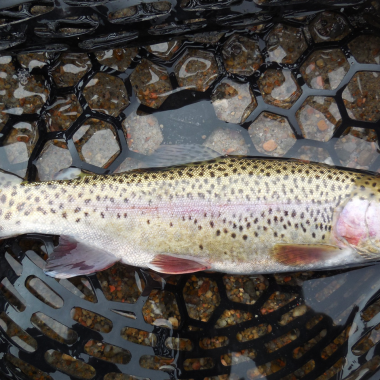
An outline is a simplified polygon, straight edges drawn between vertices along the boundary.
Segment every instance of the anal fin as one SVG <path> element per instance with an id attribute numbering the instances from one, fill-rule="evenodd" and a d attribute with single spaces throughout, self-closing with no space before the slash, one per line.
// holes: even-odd
<path id="1" fill-rule="evenodd" d="M 298 267 L 306 266 L 316 264 L 322 264 L 326 261 L 335 257 L 343 253 L 343 250 L 336 246 L 319 244 L 278 244 L 273 247 L 273 252 L 275 260 L 280 263 L 287 266 Z"/>
<path id="2" fill-rule="evenodd" d="M 181 258 L 163 254 L 160 254 L 155 256 L 153 260 L 148 264 L 148 267 L 153 270 L 161 273 L 172 274 L 178 274 L 191 273 L 206 270 L 212 267 L 208 264 L 188 258 Z"/>
<path id="3" fill-rule="evenodd" d="M 110 253 L 100 249 L 89 246 L 76 240 L 69 236 L 61 235 L 59 241 L 59 245 L 54 249 L 52 254 L 49 257 L 44 271 L 47 275 L 58 278 L 68 278 L 80 275 L 88 274 L 104 270 L 110 267 L 118 261 L 120 261 Z"/>

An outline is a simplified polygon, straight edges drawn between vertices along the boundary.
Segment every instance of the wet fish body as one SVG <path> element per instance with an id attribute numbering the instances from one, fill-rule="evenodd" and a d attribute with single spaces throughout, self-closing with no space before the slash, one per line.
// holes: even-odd
<path id="1" fill-rule="evenodd" d="M 42 183 L 16 183 L 9 180 L 9 175 L 1 175 L 0 220 L 1 235 L 5 237 L 28 233 L 40 233 L 61 235 L 60 242 L 47 262 L 46 272 L 57 277 L 69 277 L 105 269 L 118 261 L 135 266 L 148 267 L 164 273 L 181 273 L 207 269 L 231 273 L 261 273 L 319 269 L 363 262 L 379 258 L 380 251 L 380 180 L 377 176 L 319 164 L 273 159 L 224 158 L 201 163 L 164 169 L 153 169 L 106 176 L 97 175 L 65 181 L 54 181 Z"/>

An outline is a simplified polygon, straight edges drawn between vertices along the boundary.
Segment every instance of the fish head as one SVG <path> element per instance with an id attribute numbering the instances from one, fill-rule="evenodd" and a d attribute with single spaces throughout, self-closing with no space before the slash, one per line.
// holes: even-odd
<path id="1" fill-rule="evenodd" d="M 367 208 L 366 213 L 365 220 L 368 231 L 368 235 L 369 239 L 374 246 L 380 251 L 380 201 L 375 200 L 370 202 Z"/>
<path id="2" fill-rule="evenodd" d="M 335 237 L 341 247 L 348 246 L 354 249 L 362 258 L 367 257 L 371 259 L 380 258 L 380 199 L 376 199 L 373 195 L 360 193 L 357 193 L 349 199 L 347 201 L 338 213 L 335 226 Z"/>

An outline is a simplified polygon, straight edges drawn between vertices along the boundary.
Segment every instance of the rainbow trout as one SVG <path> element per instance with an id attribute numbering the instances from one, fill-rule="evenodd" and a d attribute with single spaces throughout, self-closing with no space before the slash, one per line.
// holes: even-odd
<path id="1" fill-rule="evenodd" d="M 7 237 L 28 233 L 61 234 L 59 244 L 49 257 L 45 270 L 48 275 L 64 278 L 103 270 L 118 262 L 141 267 L 148 267 L 162 273 L 185 273 L 202 270 L 213 270 L 231 273 L 261 273 L 320 269 L 359 263 L 380 258 L 380 177 L 319 164 L 271 159 L 223 158 L 207 162 L 164 169 L 152 169 L 113 175 L 96 175 L 72 180 L 41 183 L 21 183 L 7 174 L 1 174 L 0 211 L 1 237 Z"/>

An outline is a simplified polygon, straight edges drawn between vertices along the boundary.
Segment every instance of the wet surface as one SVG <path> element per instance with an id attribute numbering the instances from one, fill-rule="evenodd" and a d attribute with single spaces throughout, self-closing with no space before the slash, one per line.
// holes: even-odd
<path id="1" fill-rule="evenodd" d="M 264 112 L 251 124 L 248 130 L 250 136 L 255 147 L 259 152 L 277 157 L 282 156 L 295 144 L 296 139 L 292 130 L 286 118 L 269 112 Z"/>
<path id="2" fill-rule="evenodd" d="M 215 80 L 218 75 L 218 70 L 215 58 L 212 53 L 191 49 L 182 57 L 176 66 L 175 71 L 179 86 L 188 89 L 194 89 L 200 91 L 206 91 L 211 83 Z"/>
<path id="3" fill-rule="evenodd" d="M 268 70 L 259 78 L 258 85 L 263 96 L 264 101 L 269 104 L 283 108 L 288 110 L 295 103 L 302 93 L 300 88 L 291 72 L 287 70 Z"/>
<path id="4" fill-rule="evenodd" d="M 333 49 L 329 50 L 322 50 L 313 52 L 301 67 L 301 72 L 307 84 L 314 89 L 320 89 L 333 90 L 337 88 L 348 71 L 349 65 L 342 51 L 338 49 Z"/>
<path id="5" fill-rule="evenodd" d="M 267 48 L 270 61 L 280 63 L 291 64 L 295 62 L 307 48 L 307 44 L 303 32 L 301 28 L 297 28 L 284 24 L 277 24 L 271 31 L 266 38 L 267 42 Z"/>
<path id="6" fill-rule="evenodd" d="M 348 85 L 343 92 L 342 96 L 349 115 L 352 119 L 373 122 L 380 120 L 380 111 L 379 98 L 380 96 L 378 90 L 380 82 L 380 72 L 360 72 L 355 74 Z"/>
<path id="7" fill-rule="evenodd" d="M 333 135 L 337 127 L 339 127 L 341 123 L 341 117 L 336 103 L 334 99 L 330 97 L 322 97 L 314 96 L 306 99 L 306 100 L 296 114 L 297 119 L 302 131 L 302 133 L 305 138 L 319 141 L 329 141 Z"/>
<path id="8" fill-rule="evenodd" d="M 163 68 L 156 65 L 150 61 L 143 59 L 131 76 L 131 83 L 135 90 L 139 101 L 143 104 L 153 108 L 159 108 L 163 102 L 164 102 L 172 88 L 167 71 Z"/>
<path id="9" fill-rule="evenodd" d="M 375 138 L 375 130 L 366 130 L 359 128 L 352 127 L 345 130 L 344 135 L 340 137 L 335 146 L 335 149 L 342 165 L 349 167 L 355 168 L 368 169 L 370 165 L 374 162 L 376 154 L 379 152 L 379 148 Z"/>
<path id="10" fill-rule="evenodd" d="M 216 87 L 212 97 L 212 102 L 216 115 L 220 120 L 237 124 L 243 123 L 251 113 L 257 106 L 257 102 L 248 83 L 242 84 L 226 79 Z"/>
<path id="11" fill-rule="evenodd" d="M 131 48 L 103 46 L 102 50 L 89 53 L 18 54 L 13 58 L 0 57 L 0 81 L 13 84 L 0 97 L 1 167 L 34 181 L 52 179 L 59 171 L 72 165 L 95 173 L 120 172 L 142 167 L 148 158 L 164 145 L 191 144 L 203 145 L 224 154 L 294 157 L 367 170 L 379 171 L 378 122 L 379 31 L 373 20 L 364 26 L 355 12 L 329 11 L 286 21 L 249 26 L 234 33 L 226 31 L 199 33 Z M 379 318 L 377 266 L 339 271 L 259 276 L 234 276 L 215 273 L 190 274 L 168 278 L 148 274 L 140 269 L 119 265 L 94 275 L 59 281 L 43 275 L 44 261 L 53 248 L 54 241 L 44 236 L 45 243 L 26 243 L 18 238 L 2 242 L 0 302 L 3 317 L 0 323 L 0 350 L 8 353 L 0 358 L 0 371 L 15 379 L 21 378 L 20 372 L 32 379 L 92 378 L 109 380 L 152 379 L 259 379 L 269 375 L 271 379 L 359 379 L 365 370 L 369 376 L 379 369 Z M 108 19 L 118 25 L 153 9 L 153 5 L 109 8 Z M 12 91 L 16 87 L 28 92 L 17 98 Z M 158 4 L 159 12 L 169 12 L 168 4 Z M 271 5 L 270 0 L 257 3 Z"/>
<path id="12" fill-rule="evenodd" d="M 347 21 L 344 16 L 336 12 L 322 12 L 316 16 L 309 26 L 309 30 L 315 42 L 336 41 L 343 39 L 350 31 L 350 28 Z"/>
<path id="13" fill-rule="evenodd" d="M 230 37 L 224 44 L 222 52 L 225 66 L 227 71 L 236 74 L 249 76 L 253 74 L 260 66 L 264 62 L 259 47 L 258 42 L 244 36 L 236 34 Z"/>

